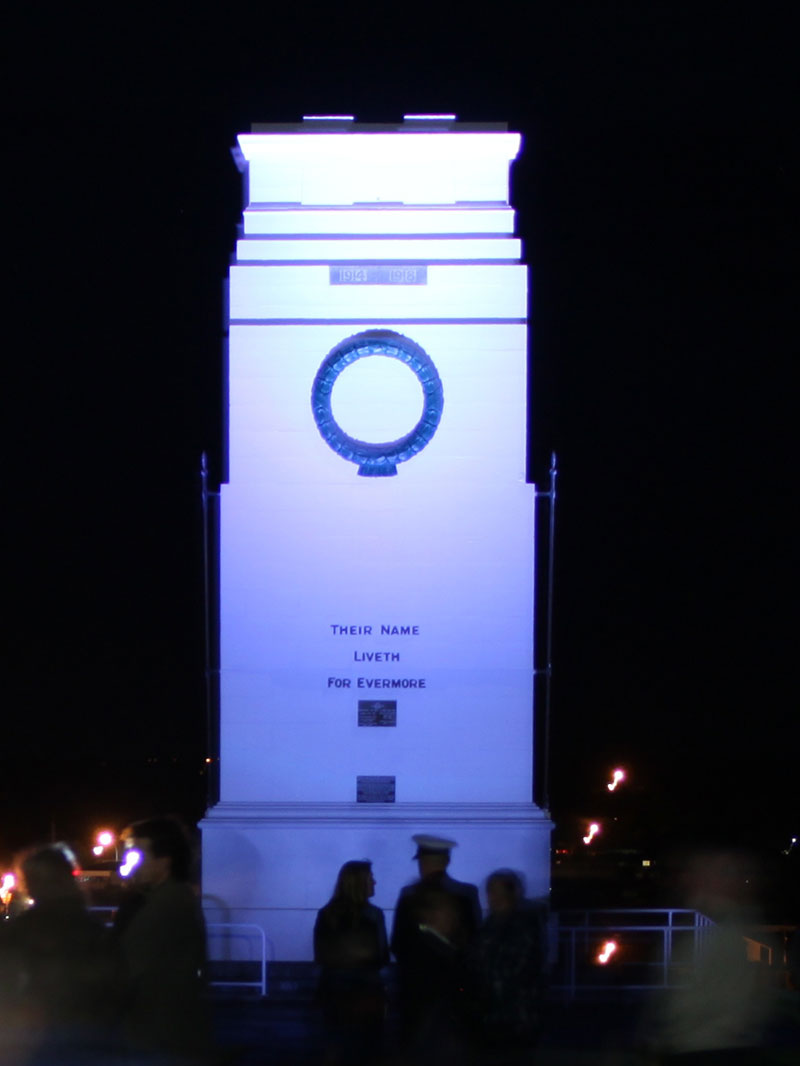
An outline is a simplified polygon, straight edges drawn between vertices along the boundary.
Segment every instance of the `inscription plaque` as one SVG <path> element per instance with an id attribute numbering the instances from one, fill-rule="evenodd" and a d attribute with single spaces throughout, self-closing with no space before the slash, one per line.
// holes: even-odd
<path id="1" fill-rule="evenodd" d="M 365 265 L 354 264 L 350 265 L 330 265 L 329 281 L 331 285 L 357 285 L 361 284 L 378 285 L 427 285 L 427 265 Z"/>
<path id="2" fill-rule="evenodd" d="M 397 701 L 363 700 L 358 700 L 358 725 L 369 727 L 396 726 Z"/>
<path id="3" fill-rule="evenodd" d="M 356 802 L 361 803 L 395 803 L 395 776 L 357 776 L 357 789 Z"/>

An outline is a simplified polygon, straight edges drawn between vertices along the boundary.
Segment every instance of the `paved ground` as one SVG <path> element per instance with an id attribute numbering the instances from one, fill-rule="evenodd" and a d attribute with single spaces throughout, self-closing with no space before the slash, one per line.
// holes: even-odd
<path id="1" fill-rule="evenodd" d="M 307 1001 L 223 999 L 218 998 L 213 1007 L 218 1041 L 224 1053 L 223 1061 L 231 1066 L 320 1066 L 323 1057 L 321 1036 L 313 1008 Z M 648 1061 L 640 1053 L 642 1002 L 551 1004 L 548 1010 L 541 1042 L 532 1063 L 536 1066 L 643 1066 Z M 787 994 L 776 995 L 775 1019 L 766 1038 L 768 1046 L 752 1061 L 770 1066 L 800 1066 L 800 1004 Z"/>

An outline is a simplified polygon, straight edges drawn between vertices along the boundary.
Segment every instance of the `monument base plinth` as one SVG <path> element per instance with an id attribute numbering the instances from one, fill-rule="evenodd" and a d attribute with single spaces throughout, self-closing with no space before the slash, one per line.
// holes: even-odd
<path id="1" fill-rule="evenodd" d="M 316 912 L 330 899 L 340 866 L 350 859 L 369 859 L 378 884 L 373 902 L 385 911 L 388 929 L 399 889 L 417 877 L 412 834 L 427 833 L 457 840 L 449 872 L 458 879 L 478 884 L 482 890 L 488 873 L 503 866 L 523 873 L 529 898 L 547 898 L 549 891 L 551 822 L 547 814 L 533 804 L 406 803 L 402 804 L 312 803 L 250 803 L 222 802 L 210 809 L 201 824 L 203 840 L 203 902 L 208 922 L 254 923 L 264 929 L 274 959 L 303 961 L 313 958 L 312 935 Z"/>

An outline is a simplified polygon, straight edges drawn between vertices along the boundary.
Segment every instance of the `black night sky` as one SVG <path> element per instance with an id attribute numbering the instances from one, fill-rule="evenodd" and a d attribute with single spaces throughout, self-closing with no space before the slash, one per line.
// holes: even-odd
<path id="1" fill-rule="evenodd" d="M 53 13 L 21 8 L 6 27 L 4 118 L 5 377 L 6 677 L 0 753 L 0 856 L 49 833 L 76 839 L 102 821 L 120 824 L 159 808 L 202 816 L 206 744 L 198 466 L 204 449 L 218 474 L 221 449 L 222 290 L 240 208 L 240 178 L 229 154 L 236 135 L 255 122 L 296 121 L 305 113 L 350 113 L 362 121 L 399 121 L 404 112 L 454 111 L 463 121 L 506 121 L 525 138 L 512 192 L 531 276 L 532 476 L 543 485 L 552 449 L 560 456 L 550 788 L 555 816 L 591 814 L 611 767 L 623 763 L 632 771 L 627 806 L 656 839 L 698 835 L 779 850 L 798 829 L 795 574 L 796 289 L 798 164 L 796 59 L 788 5 L 534 3 L 492 5 L 473 19 L 464 7 L 296 6 L 296 11 L 168 4 L 150 17 L 137 8 Z"/>

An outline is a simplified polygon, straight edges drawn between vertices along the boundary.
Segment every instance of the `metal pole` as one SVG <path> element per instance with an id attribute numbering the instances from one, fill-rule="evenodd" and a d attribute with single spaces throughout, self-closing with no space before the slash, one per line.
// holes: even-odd
<path id="1" fill-rule="evenodd" d="M 549 524 L 547 581 L 545 690 L 544 725 L 543 738 L 544 750 L 542 791 L 544 808 L 549 810 L 549 749 L 552 679 L 553 605 L 554 579 L 555 519 L 556 497 L 557 459 L 554 450 L 551 454 L 549 497 Z"/>
<path id="2" fill-rule="evenodd" d="M 557 467 L 556 452 L 552 452 L 551 458 L 549 487 L 547 491 L 536 492 L 536 498 L 544 497 L 549 503 L 548 528 L 548 543 L 545 622 L 545 666 L 541 669 L 537 669 L 534 663 L 534 677 L 543 674 L 545 678 L 543 720 L 542 728 L 534 733 L 542 741 L 542 758 L 536 758 L 536 746 L 534 752 L 534 783 L 537 779 L 537 763 L 541 770 L 541 781 L 538 793 L 543 810 L 549 809 L 549 747 L 552 681 L 553 611 L 554 579 L 555 515 Z M 538 796 L 534 795 L 532 800 L 536 802 Z M 538 513 L 536 525 L 538 529 Z M 536 598 L 538 604 L 539 600 L 538 594 Z"/>
<path id="3" fill-rule="evenodd" d="M 210 577 L 209 566 L 209 526 L 208 503 L 208 464 L 205 450 L 201 455 L 200 474 L 202 530 L 203 579 L 204 647 L 204 686 L 206 718 L 206 746 L 205 758 L 213 757 L 212 752 L 215 746 L 212 734 L 213 726 L 212 716 L 211 669 Z M 206 776 L 206 796 L 208 808 L 213 804 L 213 764 L 206 762 L 205 766 Z"/>

